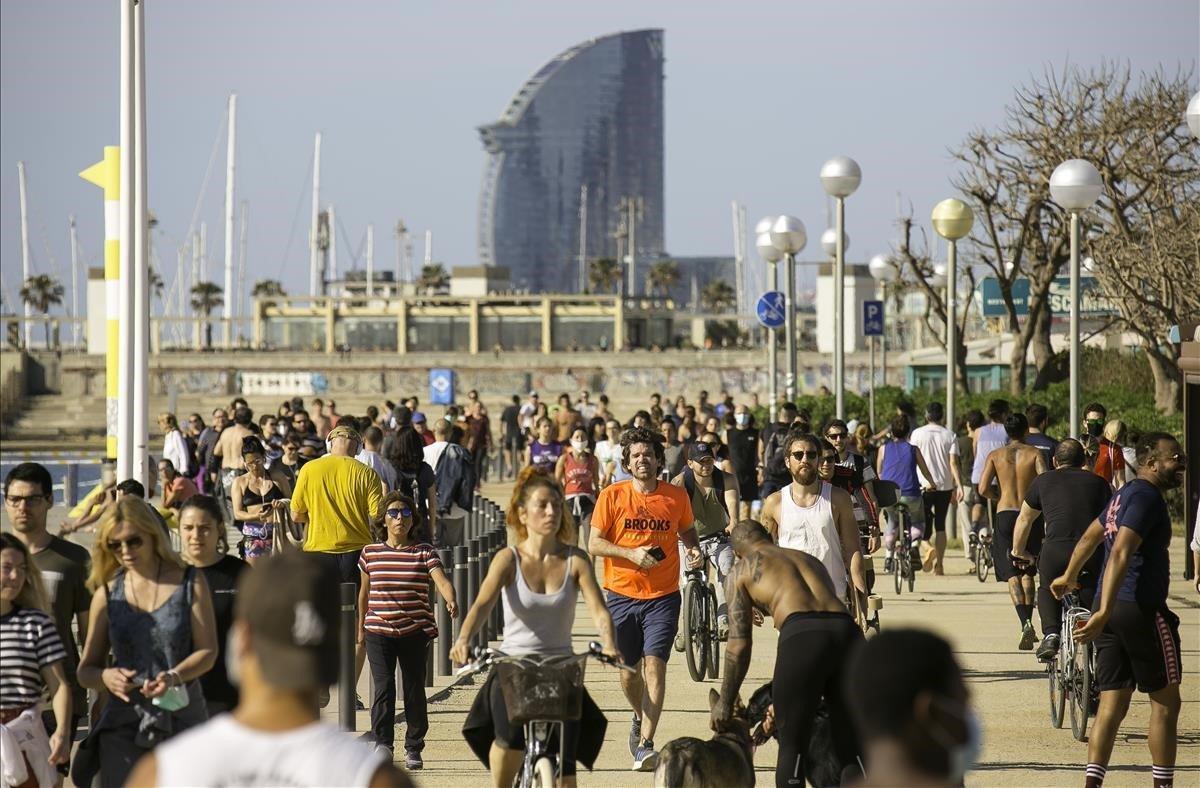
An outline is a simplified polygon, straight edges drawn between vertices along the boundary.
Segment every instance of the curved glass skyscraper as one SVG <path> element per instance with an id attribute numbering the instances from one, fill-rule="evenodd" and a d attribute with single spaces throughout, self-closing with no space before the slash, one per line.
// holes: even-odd
<path id="1" fill-rule="evenodd" d="M 478 233 L 479 258 L 483 264 L 506 266 L 511 272 L 513 287 L 539 291 L 578 292 L 583 276 L 579 260 L 629 255 L 628 236 L 634 237 L 638 264 L 637 291 L 643 290 L 646 265 L 663 251 L 663 183 L 664 161 L 663 95 L 663 31 L 658 29 L 620 33 L 588 41 L 563 52 L 540 69 L 521 87 L 498 122 L 479 128 L 488 157 L 479 202 Z M 636 212 L 618 210 L 623 200 L 639 205 Z M 631 229 L 620 213 L 637 215 Z"/>

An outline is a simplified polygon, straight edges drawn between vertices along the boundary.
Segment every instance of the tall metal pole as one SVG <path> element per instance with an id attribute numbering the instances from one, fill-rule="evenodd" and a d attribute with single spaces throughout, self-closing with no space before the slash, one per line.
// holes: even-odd
<path id="1" fill-rule="evenodd" d="M 873 426 L 875 419 L 875 396 L 876 378 L 875 355 L 876 337 L 868 337 L 869 353 L 870 378 L 869 395 L 869 424 Z"/>
<path id="2" fill-rule="evenodd" d="M 776 421 L 778 402 L 778 366 L 777 329 L 771 327 L 768 331 L 769 349 L 768 358 L 769 392 L 769 411 L 772 424 Z M 769 261 L 769 274 L 770 290 L 774 291 L 778 289 L 777 282 L 777 264 Z"/>
<path id="3" fill-rule="evenodd" d="M 328 235 L 328 248 L 327 252 L 328 266 L 328 278 L 331 283 L 337 281 L 339 276 L 337 260 L 337 236 L 335 207 L 331 204 L 327 209 Z"/>
<path id="4" fill-rule="evenodd" d="M 1080 374 L 1079 370 L 1080 350 L 1080 297 L 1079 216 L 1078 212 L 1070 212 L 1070 315 L 1069 414 L 1070 423 L 1069 434 L 1071 438 L 1078 438 L 1080 429 L 1079 397 Z"/>
<path id="5" fill-rule="evenodd" d="M 844 350 L 845 340 L 844 287 L 844 240 L 844 198 L 838 197 L 836 201 L 836 227 L 834 285 L 834 365 L 836 412 L 837 418 L 845 419 L 844 392 Z"/>
<path id="6" fill-rule="evenodd" d="M 587 283 L 586 261 L 587 257 L 587 212 L 588 190 L 587 184 L 582 184 L 580 191 L 579 246 L 577 291 L 581 293 L 586 289 Z"/>
<path id="7" fill-rule="evenodd" d="M 79 266 L 77 232 L 75 216 L 70 214 L 69 221 L 71 264 L 71 300 L 72 332 L 72 344 L 78 347 L 80 336 L 79 297 L 79 283 L 78 270 Z"/>
<path id="8" fill-rule="evenodd" d="M 121 0 L 120 25 L 120 85 L 119 92 L 120 162 L 120 259 L 118 316 L 119 320 L 118 428 L 117 481 L 133 478 L 134 473 L 133 446 L 133 362 L 132 353 L 135 246 L 135 160 L 137 156 L 135 137 L 134 96 L 134 0 Z"/>
<path id="9" fill-rule="evenodd" d="M 319 257 L 319 209 L 321 133 L 317 132 L 315 136 L 314 148 L 311 212 L 310 237 L 310 297 L 316 297 L 322 295 L 320 264 Z"/>
<path id="10" fill-rule="evenodd" d="M 247 293 L 245 285 L 248 223 L 248 202 L 244 200 L 240 204 L 239 239 L 237 291 L 238 306 L 235 314 L 239 320 L 245 317 L 244 311 L 245 299 Z"/>
<path id="11" fill-rule="evenodd" d="M 947 321 L 946 330 L 947 353 L 946 357 L 947 375 L 945 412 L 946 426 L 953 430 L 956 424 L 955 401 L 957 374 L 957 341 L 956 244 L 956 240 L 949 238 L 947 259 L 946 306 Z"/>
<path id="12" fill-rule="evenodd" d="M 629 264 L 629 297 L 636 297 L 637 279 L 637 261 L 636 228 L 638 218 L 636 214 L 636 203 L 631 197 L 628 204 L 629 240 L 628 246 Z"/>
<path id="13" fill-rule="evenodd" d="M 368 224 L 366 232 L 366 293 L 368 298 L 373 297 L 374 261 L 374 241 L 373 224 Z"/>
<path id="14" fill-rule="evenodd" d="M 224 207 L 225 215 L 224 260 L 224 313 L 225 323 L 223 335 L 225 348 L 230 347 L 233 338 L 234 292 L 234 231 L 235 191 L 236 133 L 236 120 L 237 94 L 229 95 L 227 115 L 227 149 L 225 199 Z"/>
<path id="15" fill-rule="evenodd" d="M 149 348 L 149 236 L 147 186 L 147 147 L 145 53 L 144 2 L 137 2 L 134 11 L 134 183 L 134 318 L 132 379 L 133 385 L 133 431 L 134 465 L 131 476 L 149 487 L 147 463 L 149 420 L 148 366 Z"/>
<path id="16" fill-rule="evenodd" d="M 795 279 L 795 255 L 790 253 L 784 256 L 785 267 L 785 285 L 786 289 L 785 300 L 786 305 L 785 318 L 785 345 L 786 361 L 785 394 L 788 402 L 794 402 L 796 394 L 797 366 L 795 327 L 795 300 L 796 296 Z"/>
<path id="17" fill-rule="evenodd" d="M 888 320 L 889 308 L 887 302 L 887 282 L 880 282 L 881 300 L 883 303 L 883 333 L 880 338 L 881 372 L 881 379 L 882 385 L 886 387 L 888 385 L 887 378 L 888 369 L 887 364 L 887 348 Z M 874 412 L 871 417 L 874 419 Z M 871 428 L 874 429 L 873 423 Z"/>
<path id="18" fill-rule="evenodd" d="M 21 252 L 22 260 L 22 277 L 21 286 L 24 287 L 32 276 L 29 249 L 25 167 L 23 161 L 18 161 L 20 219 Z M 27 350 L 30 345 L 32 333 L 33 304 L 25 299 L 24 304 L 23 339 L 23 345 Z"/>

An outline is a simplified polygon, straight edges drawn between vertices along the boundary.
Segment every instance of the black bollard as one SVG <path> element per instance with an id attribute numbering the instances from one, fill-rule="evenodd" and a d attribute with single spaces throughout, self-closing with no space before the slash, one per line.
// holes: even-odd
<path id="1" fill-rule="evenodd" d="M 339 722 L 343 730 L 354 731 L 356 727 L 355 690 L 355 649 L 357 622 L 356 611 L 357 590 L 353 583 L 340 583 L 340 631 L 339 710 Z"/>
<path id="2" fill-rule="evenodd" d="M 450 675 L 452 671 L 449 655 L 454 636 L 457 631 L 457 620 L 451 620 L 445 601 L 439 596 L 436 611 L 436 622 L 439 633 L 436 644 L 436 653 L 434 664 L 438 676 L 445 677 Z M 455 579 L 452 551 L 448 548 L 440 548 L 437 553 L 448 578 Z M 456 586 L 455 591 L 456 598 L 459 592 Z M 460 615 L 466 615 L 464 610 Z"/>
<path id="3" fill-rule="evenodd" d="M 469 594 L 472 605 L 477 598 L 480 580 L 479 571 L 479 538 L 468 539 L 467 558 L 467 570 Z M 482 638 L 482 634 L 478 629 L 475 635 L 471 640 L 472 645 L 486 645 Z"/>
<path id="4" fill-rule="evenodd" d="M 63 502 L 68 509 L 76 506 L 78 502 L 78 489 L 79 467 L 78 463 L 69 463 L 66 467 L 66 474 L 64 479 Z"/>
<path id="5" fill-rule="evenodd" d="M 466 545 L 458 545 L 453 548 L 453 578 L 458 606 L 465 614 L 453 620 L 453 636 L 456 641 L 461 634 L 462 623 L 466 612 L 471 608 L 471 601 L 468 571 L 468 549 Z"/>
<path id="6" fill-rule="evenodd" d="M 478 589 L 482 584 L 490 568 L 491 559 L 487 537 L 479 537 L 479 586 L 477 586 L 476 594 L 478 597 Z M 483 619 L 480 634 L 481 639 L 485 645 L 494 637 L 494 629 L 490 615 Z"/>
<path id="7" fill-rule="evenodd" d="M 494 528 L 490 533 L 490 542 L 493 559 L 502 550 L 506 549 L 506 539 L 505 530 L 501 528 Z M 493 639 L 500 639 L 502 635 L 503 625 L 503 610 L 502 605 L 498 604 L 493 607 L 491 614 Z"/>

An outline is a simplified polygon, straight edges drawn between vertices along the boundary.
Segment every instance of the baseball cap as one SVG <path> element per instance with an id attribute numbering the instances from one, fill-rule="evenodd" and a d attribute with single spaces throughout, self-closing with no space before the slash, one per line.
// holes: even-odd
<path id="1" fill-rule="evenodd" d="M 698 442 L 691 444 L 689 449 L 688 460 L 716 459 L 711 444 L 704 442 Z"/>
<path id="2" fill-rule="evenodd" d="M 424 413 L 420 412 L 413 412 L 411 419 L 412 423 L 426 423 L 426 417 Z"/>
<path id="3" fill-rule="evenodd" d="M 531 398 L 537 397 L 539 396 L 537 391 L 535 390 L 531 390 L 528 396 Z"/>
<path id="4" fill-rule="evenodd" d="M 327 440 L 333 440 L 339 438 L 344 438 L 353 440 L 361 443 L 362 439 L 358 432 L 348 426 L 339 426 L 332 429 L 327 436 Z"/>
<path id="5" fill-rule="evenodd" d="M 243 572 L 235 605 L 235 617 L 246 622 L 250 630 L 254 649 L 262 663 L 264 676 L 271 685 L 284 689 L 309 689 L 329 686 L 338 679 L 338 577 L 333 570 L 313 557 L 299 551 L 288 551 L 260 560 L 253 572 Z"/>

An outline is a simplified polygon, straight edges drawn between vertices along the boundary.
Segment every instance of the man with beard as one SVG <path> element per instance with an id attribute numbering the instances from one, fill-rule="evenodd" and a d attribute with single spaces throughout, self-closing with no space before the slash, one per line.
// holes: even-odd
<path id="1" fill-rule="evenodd" d="M 687 548 L 686 563 L 690 569 L 700 564 L 701 558 L 692 509 L 686 490 L 658 479 L 664 452 L 657 435 L 647 428 L 631 428 L 621 436 L 622 462 L 633 478 L 611 484 L 600 492 L 592 518 L 588 552 L 604 559 L 604 587 L 622 661 L 635 668 L 636 673 L 621 672 L 621 685 L 634 713 L 629 738 L 634 771 L 654 771 L 659 760 L 653 741 L 665 694 L 666 668 L 677 627 L 680 609 L 678 540 Z"/>
<path id="2" fill-rule="evenodd" d="M 761 524 L 745 519 L 732 528 L 731 544 L 738 558 L 727 581 L 730 627 L 720 699 L 712 708 L 711 725 L 718 732 L 728 725 L 739 689 L 750 665 L 752 620 L 756 612 L 771 616 L 779 633 L 773 681 L 774 715 L 779 741 L 776 786 L 803 785 L 808 767 L 803 760 L 820 700 L 824 699 L 829 712 L 833 748 L 842 766 L 849 765 L 860 753 L 844 698 L 843 679 L 848 657 L 864 636 L 837 595 L 829 575 L 820 562 L 808 554 L 775 546 Z"/>
<path id="3" fill-rule="evenodd" d="M 858 526 L 854 518 L 851 498 L 847 492 L 820 479 L 817 471 L 821 450 L 820 439 L 807 433 L 790 432 L 784 445 L 786 466 L 793 482 L 767 498 L 763 506 L 762 523 L 779 545 L 807 553 L 821 562 L 830 576 L 838 599 L 847 600 L 848 580 L 852 581 L 858 595 L 857 602 L 862 603 L 867 589 L 861 552 Z"/>
<path id="4" fill-rule="evenodd" d="M 1079 585 L 1079 573 L 1102 540 L 1105 559 L 1093 615 L 1074 635 L 1080 643 L 1096 641 L 1095 680 L 1100 691 L 1099 709 L 1089 737 L 1085 787 L 1101 787 L 1117 734 L 1130 705 L 1134 688 L 1149 695 L 1151 709 L 1148 740 L 1154 788 L 1173 786 L 1182 671 L 1180 655 L 1179 618 L 1166 606 L 1170 577 L 1171 518 L 1163 492 L 1182 486 L 1187 460 L 1178 441 L 1167 433 L 1153 432 L 1143 436 L 1137 447 L 1138 477 L 1121 488 L 1080 539 L 1065 573 L 1050 585 L 1057 598 Z"/>

